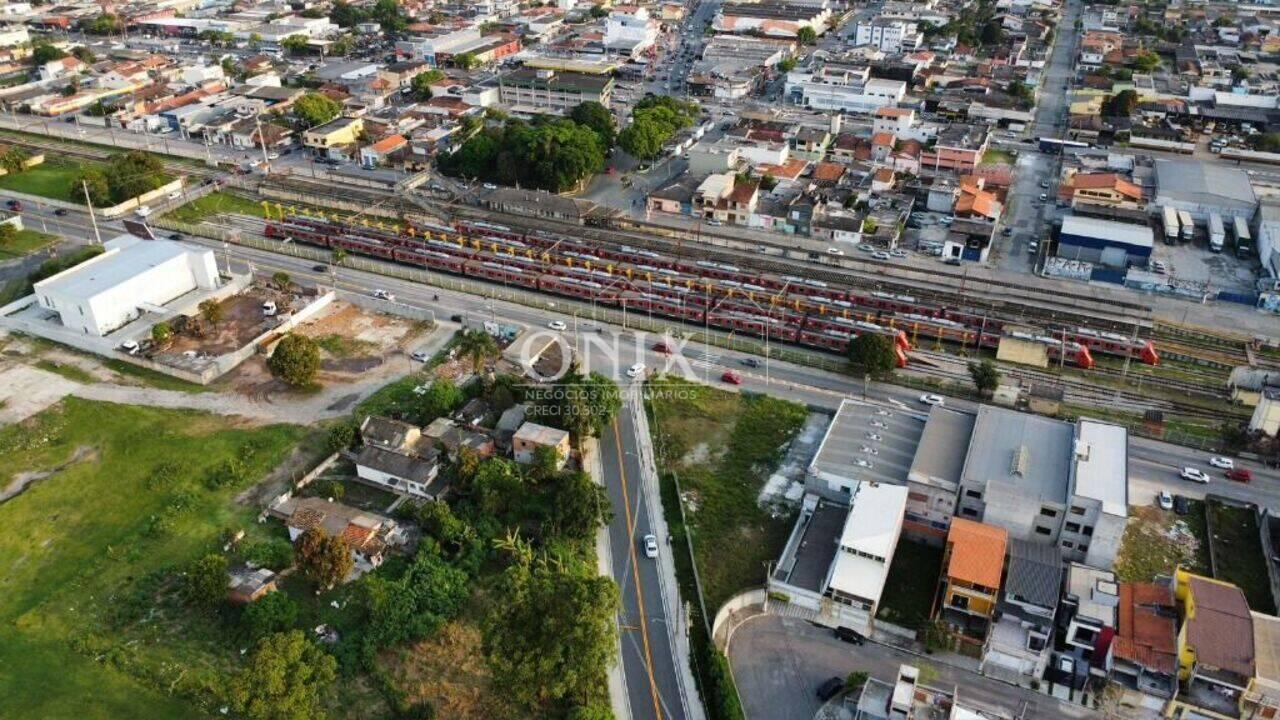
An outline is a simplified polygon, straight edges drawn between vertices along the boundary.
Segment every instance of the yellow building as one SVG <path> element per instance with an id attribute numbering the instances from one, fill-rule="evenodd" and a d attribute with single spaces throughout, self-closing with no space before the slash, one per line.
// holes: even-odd
<path id="1" fill-rule="evenodd" d="M 1234 584 L 1197 575 L 1180 568 L 1175 573 L 1174 593 L 1182 623 L 1177 636 L 1179 692 L 1168 704 L 1165 715 L 1171 718 L 1218 718 L 1225 720 L 1240 718 L 1245 697 L 1255 683 L 1256 669 L 1253 619 L 1243 592 Z"/>
<path id="2" fill-rule="evenodd" d="M 985 641 L 997 603 L 1001 586 L 1007 542 L 1007 531 L 1002 528 L 957 517 L 952 520 L 948 533 L 945 550 L 941 618 L 966 637 L 980 642 Z"/>
<path id="3" fill-rule="evenodd" d="M 355 144 L 364 129 L 362 118 L 340 117 L 329 122 L 304 132 L 303 139 L 303 145 L 325 155 L 329 149 Z"/>

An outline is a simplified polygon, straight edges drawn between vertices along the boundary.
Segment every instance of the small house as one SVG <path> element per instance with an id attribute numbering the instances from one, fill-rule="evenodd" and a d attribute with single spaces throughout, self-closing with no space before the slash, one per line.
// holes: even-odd
<path id="1" fill-rule="evenodd" d="M 556 452 L 557 461 L 556 470 L 562 470 L 570 454 L 570 435 L 567 431 L 526 421 L 517 431 L 513 437 L 513 453 L 517 462 L 524 464 L 533 463 L 538 449 L 543 448 L 553 448 Z"/>

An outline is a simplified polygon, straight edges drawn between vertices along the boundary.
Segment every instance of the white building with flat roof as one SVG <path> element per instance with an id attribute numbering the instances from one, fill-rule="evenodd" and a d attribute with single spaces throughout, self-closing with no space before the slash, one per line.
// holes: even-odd
<path id="1" fill-rule="evenodd" d="M 154 310 L 192 291 L 217 288 L 219 279 L 213 252 L 166 240 L 144 240 L 132 235 L 123 235 L 106 243 L 102 254 L 35 284 L 34 289 L 39 306 L 57 312 L 64 326 L 90 335 L 103 336 L 138 318 L 145 312 Z"/>
<path id="2" fill-rule="evenodd" d="M 1074 448 L 1074 485 L 1060 538 L 1064 559 L 1106 569 L 1113 567 L 1127 522 L 1128 490 L 1128 441 L 1127 428 L 1082 418 L 1077 424 Z"/>
<path id="3" fill-rule="evenodd" d="M 839 541 L 836 555 L 829 572 L 825 594 L 836 602 L 864 610 L 873 618 L 878 607 L 889 569 L 901 532 L 908 491 L 906 486 L 861 482 L 856 489 Z"/>

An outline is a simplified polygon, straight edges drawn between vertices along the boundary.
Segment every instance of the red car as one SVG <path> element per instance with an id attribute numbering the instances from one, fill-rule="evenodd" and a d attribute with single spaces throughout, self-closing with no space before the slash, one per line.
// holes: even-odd
<path id="1" fill-rule="evenodd" d="M 1252 477 L 1250 470 L 1242 468 L 1237 468 L 1225 471 L 1225 477 L 1231 480 L 1244 483 L 1248 483 L 1251 481 Z"/>
<path id="2" fill-rule="evenodd" d="M 733 371 L 726 371 L 720 379 L 724 382 L 733 385 L 742 385 L 742 377 L 737 373 Z"/>
<path id="3" fill-rule="evenodd" d="M 672 354 L 672 348 L 665 342 L 658 342 L 653 346 L 652 350 L 661 354 L 668 355 Z"/>

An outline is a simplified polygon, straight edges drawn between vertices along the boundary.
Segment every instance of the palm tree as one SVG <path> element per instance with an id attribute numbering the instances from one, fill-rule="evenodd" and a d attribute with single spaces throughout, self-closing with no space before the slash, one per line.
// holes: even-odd
<path id="1" fill-rule="evenodd" d="M 483 331 L 473 330 L 463 331 L 463 333 L 459 340 L 458 349 L 459 356 L 470 359 L 473 371 L 476 375 L 480 374 L 489 360 L 496 357 L 500 353 L 497 344 L 493 337 Z"/>
<path id="2" fill-rule="evenodd" d="M 347 256 L 347 251 L 343 248 L 334 248 L 332 251 L 332 263 L 336 265 L 341 265 Z"/>

